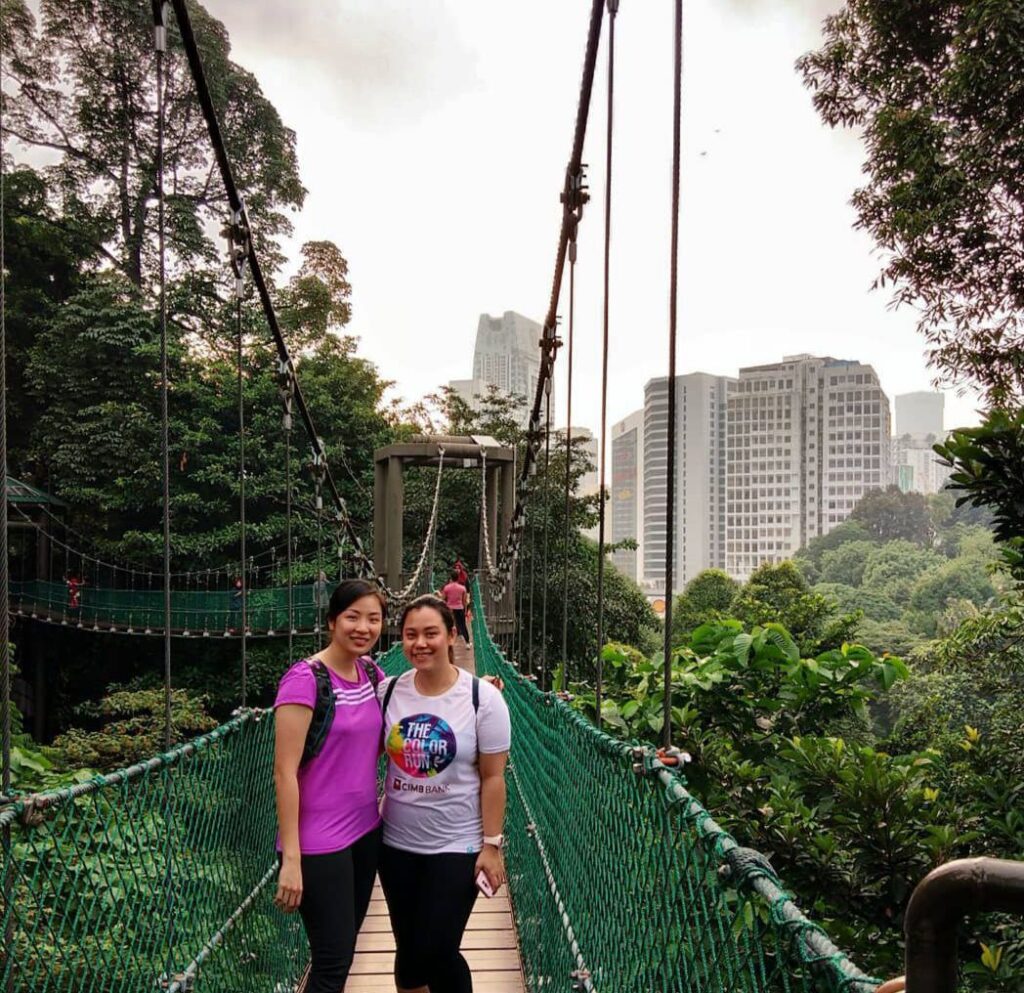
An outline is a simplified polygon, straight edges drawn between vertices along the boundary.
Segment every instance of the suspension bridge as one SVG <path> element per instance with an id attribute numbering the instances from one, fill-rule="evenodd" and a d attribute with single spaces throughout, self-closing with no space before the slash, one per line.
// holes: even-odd
<path id="1" fill-rule="evenodd" d="M 292 638 L 321 633 L 327 577 L 356 574 L 376 581 L 394 607 L 434 584 L 434 546 L 443 473 L 453 467 L 481 472 L 479 576 L 473 582 L 473 650 L 461 663 L 502 678 L 513 719 L 507 822 L 508 897 L 481 908 L 465 944 L 479 993 L 519 991 L 871 993 L 880 981 L 863 973 L 808 916 L 762 854 L 740 846 L 689 791 L 671 742 L 673 721 L 666 692 L 663 751 L 619 740 L 583 717 L 551 683 L 543 653 L 537 674 L 519 665 L 523 625 L 519 559 L 535 472 L 551 455 L 551 381 L 562 340 L 557 331 L 567 270 L 569 390 L 566 423 L 571 424 L 576 235 L 589 199 L 582 157 L 600 39 L 608 38 L 601 489 L 605 489 L 610 213 L 617 0 L 592 0 L 572 146 L 560 193 L 561 215 L 552 289 L 539 343 L 541 369 L 522 452 L 509 451 L 488 438 L 422 437 L 377 453 L 373 555 L 367 552 L 335 480 L 262 271 L 254 233 L 236 182 L 185 0 L 152 2 L 158 132 L 155 191 L 159 206 L 163 505 L 163 570 L 112 561 L 78 543 L 49 496 L 11 479 L 0 508 L 0 639 L 3 652 L 3 741 L 0 989 L 17 993 L 151 990 L 274 993 L 301 989 L 308 949 L 298 921 L 274 910 L 273 713 L 248 706 L 245 645 L 253 638 Z M 228 204 L 239 367 L 239 555 L 219 570 L 171 571 L 167 327 L 163 154 L 165 62 L 171 30 L 188 63 Z M 160 637 L 164 643 L 165 747 L 159 754 L 128 768 L 36 795 L 11 790 L 11 671 L 8 643 L 10 618 L 82 631 Z M 289 437 L 286 494 L 288 534 L 282 546 L 251 556 L 247 553 L 245 419 L 241 390 L 241 300 L 248 284 L 256 293 L 276 350 L 283 429 Z M 229 722 L 194 740 L 175 744 L 170 733 L 174 661 L 186 638 L 238 638 L 243 663 L 238 710 Z M 296 417 L 309 445 L 317 532 L 317 552 L 299 556 L 291 536 L 291 433 Z M 402 470 L 410 462 L 437 470 L 430 520 L 413 571 L 403 572 Z M 682 11 L 676 0 L 668 372 L 674 385 Z M 371 910 L 348 989 L 362 991 L 391 988 L 385 927 Z M 605 521 L 601 503 L 594 645 L 604 642 L 603 589 Z M 667 508 L 673 507 L 674 391 L 669 389 Z M 672 587 L 673 514 L 667 512 L 666 585 Z M 405 668 L 400 644 L 379 659 L 389 674 Z M 597 721 L 601 722 L 602 660 L 595 658 Z M 0 406 L 6 411 L 3 340 L 0 334 Z M 328 528 L 338 558 L 324 557 L 320 532 Z M 5 415 L 0 418 L 0 464 L 7 466 Z M 568 502 L 571 431 L 566 434 L 566 497 Z M 671 598 L 664 656 L 670 661 Z"/>

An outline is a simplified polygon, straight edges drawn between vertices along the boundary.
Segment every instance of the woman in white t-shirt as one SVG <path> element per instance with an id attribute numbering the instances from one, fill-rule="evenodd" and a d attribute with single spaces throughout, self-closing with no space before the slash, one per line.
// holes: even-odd
<path id="1" fill-rule="evenodd" d="M 468 965 L 458 950 L 478 892 L 476 878 L 481 872 L 494 892 L 506 881 L 501 852 L 506 797 L 504 773 L 510 742 L 510 714 L 498 688 L 453 665 L 455 619 L 445 602 L 433 596 L 423 596 L 406 606 L 399 619 L 404 652 L 413 670 L 380 685 L 388 762 L 384 796 L 384 835 L 378 868 L 396 940 L 396 984 L 401 993 L 472 993 L 472 980 Z"/>

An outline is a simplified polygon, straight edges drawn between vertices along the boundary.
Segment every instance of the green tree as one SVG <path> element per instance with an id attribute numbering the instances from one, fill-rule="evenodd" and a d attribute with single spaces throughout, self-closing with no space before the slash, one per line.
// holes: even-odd
<path id="1" fill-rule="evenodd" d="M 837 616 L 829 600 L 819 594 L 811 592 L 806 581 L 792 562 L 764 563 L 752 573 L 748 581 L 737 594 L 731 608 L 732 615 L 746 627 L 776 623 L 782 625 L 791 633 L 801 652 L 806 655 L 815 654 L 840 645 L 851 638 L 856 624 L 856 616 Z"/>
<path id="2" fill-rule="evenodd" d="M 935 449 L 945 464 L 954 469 L 947 488 L 957 496 L 957 506 L 986 507 L 993 512 L 993 528 L 996 538 L 1005 545 L 1004 555 L 1018 581 L 1024 580 L 1024 491 L 1024 408 L 1015 411 L 993 410 L 979 427 L 955 431 Z"/>
<path id="3" fill-rule="evenodd" d="M 935 552 L 905 540 L 896 540 L 879 546 L 869 557 L 865 566 L 862 584 L 865 589 L 877 592 L 887 597 L 901 607 L 908 606 L 913 585 L 918 577 L 930 569 L 943 564 L 943 558 Z"/>
<path id="4" fill-rule="evenodd" d="M 948 380 L 977 382 L 997 403 L 1024 395 L 1024 323 L 1024 269 L 1017 250 L 1024 232 L 1024 120 L 1017 109 L 1024 90 L 1024 23 L 1017 0 L 848 0 L 842 10 L 825 20 L 824 46 L 798 61 L 805 83 L 814 90 L 814 105 L 827 125 L 858 128 L 865 138 L 867 184 L 852 197 L 859 221 L 888 255 L 878 285 L 893 284 L 897 302 L 911 304 L 920 311 L 919 326 L 931 345 L 931 360 Z"/>
<path id="5" fill-rule="evenodd" d="M 38 335 L 47 328 L 60 304 L 79 288 L 83 264 L 89 253 L 74 231 L 54 223 L 55 215 L 50 205 L 51 195 L 43 175 L 25 166 L 10 169 L 5 161 L 3 212 L 5 227 L 7 377 L 7 416 L 12 429 L 9 433 L 8 469 L 14 476 L 27 477 L 34 475 L 30 449 L 39 417 L 47 410 L 48 403 L 40 402 L 28 385 L 29 353 Z"/>
<path id="6" fill-rule="evenodd" d="M 837 583 L 855 587 L 861 585 L 867 560 L 877 546 L 873 542 L 861 540 L 846 543 L 822 555 L 819 573 L 819 583 Z"/>
<path id="7" fill-rule="evenodd" d="M 813 588 L 813 592 L 823 596 L 834 602 L 836 609 L 842 614 L 853 614 L 862 613 L 865 619 L 880 621 L 895 621 L 901 616 L 901 609 L 886 595 L 876 590 L 839 583 L 818 583 Z M 862 638 L 861 624 L 858 622 L 857 633 L 858 638 Z"/>
<path id="8" fill-rule="evenodd" d="M 946 562 L 921 574 L 912 586 L 909 607 L 920 616 L 920 624 L 925 633 L 932 635 L 936 633 L 941 615 L 953 601 L 966 601 L 980 607 L 984 605 L 994 597 L 995 591 L 987 574 L 977 561 L 961 558 Z"/>
<path id="9" fill-rule="evenodd" d="M 681 645 L 687 641 L 691 632 L 704 623 L 726 617 L 740 585 L 723 571 L 715 568 L 702 571 L 687 584 L 683 592 L 677 597 L 673 606 L 672 627 L 672 645 Z"/>
<path id="10" fill-rule="evenodd" d="M 930 546 L 933 536 L 931 517 L 925 497 L 917 493 L 903 493 L 897 486 L 890 486 L 883 490 L 873 490 L 866 493 L 858 502 L 851 513 L 851 519 L 862 524 L 873 540 L 880 541 L 902 540 Z"/>
<path id="11" fill-rule="evenodd" d="M 23 144 L 57 154 L 57 162 L 46 169 L 61 200 L 61 210 L 89 238 L 97 259 L 115 268 L 137 287 L 151 286 L 156 275 L 156 128 L 151 9 L 128 0 L 41 0 L 38 26 L 23 0 L 3 0 L 4 21 L 10 19 L 6 129 Z M 196 3 L 190 11 L 224 138 L 268 273 L 282 260 L 275 239 L 291 231 L 285 209 L 301 206 L 305 192 L 298 178 L 294 133 L 285 127 L 252 74 L 232 62 L 226 29 Z M 165 66 L 166 108 L 165 172 L 168 178 L 167 240 L 174 281 L 188 290 L 184 308 L 198 317 L 216 316 L 218 288 L 229 283 L 219 248 L 211 236 L 226 220 L 227 206 L 176 25 L 171 17 Z M 196 321 L 192 329 L 203 334 L 202 323 Z"/>

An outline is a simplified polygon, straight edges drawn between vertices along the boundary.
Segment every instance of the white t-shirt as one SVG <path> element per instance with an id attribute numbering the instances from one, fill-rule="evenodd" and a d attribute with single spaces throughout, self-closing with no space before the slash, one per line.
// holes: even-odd
<path id="1" fill-rule="evenodd" d="M 483 836 L 478 755 L 506 752 L 510 749 L 511 729 L 508 709 L 500 691 L 487 682 L 479 681 L 479 711 L 475 714 L 472 701 L 472 674 L 460 669 L 457 682 L 441 696 L 425 696 L 416 691 L 413 670 L 400 675 L 384 715 L 386 755 L 389 759 L 384 792 L 384 842 L 395 848 L 418 853 L 475 853 L 481 849 Z M 392 679 L 381 682 L 378 691 L 382 700 Z"/>

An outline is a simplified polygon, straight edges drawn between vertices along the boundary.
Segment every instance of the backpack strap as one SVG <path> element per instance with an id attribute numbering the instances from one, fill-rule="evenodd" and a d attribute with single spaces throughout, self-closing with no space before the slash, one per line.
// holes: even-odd
<path id="1" fill-rule="evenodd" d="M 371 658 L 365 656 L 358 659 L 371 685 L 375 695 L 377 691 L 380 679 L 380 673 L 376 665 Z"/>
<path id="2" fill-rule="evenodd" d="M 310 658 L 307 662 L 315 678 L 316 692 L 312 718 L 308 729 L 300 763 L 301 767 L 317 756 L 322 750 L 335 716 L 335 699 L 329 671 L 322 661 Z"/>
<path id="3" fill-rule="evenodd" d="M 474 713 L 478 715 L 479 713 L 480 699 L 480 681 L 478 677 L 474 675 L 472 678 L 472 701 Z"/>
<path id="4" fill-rule="evenodd" d="M 381 705 L 382 717 L 386 720 L 386 711 L 393 693 L 400 677 L 400 676 L 393 678 L 388 685 Z"/>

